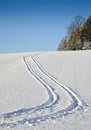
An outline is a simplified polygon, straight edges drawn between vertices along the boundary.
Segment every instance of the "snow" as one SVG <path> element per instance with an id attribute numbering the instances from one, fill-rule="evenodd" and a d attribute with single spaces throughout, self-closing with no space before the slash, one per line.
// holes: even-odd
<path id="1" fill-rule="evenodd" d="M 41 87 L 40 84 L 36 84 L 35 81 L 35 79 L 29 74 L 23 61 L 22 55 L 27 55 L 25 54 L 14 54 L 2 55 L 1 53 L 0 58 L 0 113 L 5 113 L 14 111 L 18 109 L 30 107 L 33 107 L 40 104 L 46 100 L 47 94 L 44 89 L 44 88 Z M 40 93 L 41 90 L 41 95 Z M 32 95 L 30 94 L 33 93 Z M 39 100 L 36 100 L 37 99 Z"/>
<path id="2" fill-rule="evenodd" d="M 45 66 L 46 71 L 47 71 L 57 78 L 60 82 L 65 84 L 70 87 L 75 91 L 88 102 L 91 104 L 91 97 L 90 99 L 91 93 L 90 95 L 91 91 L 91 82 L 90 84 L 91 76 L 91 51 L 89 50 L 87 51 L 78 51 L 58 52 L 50 53 L 50 52 L 46 54 L 37 56 L 37 58 L 42 66 Z M 48 63 L 50 64 L 46 64 L 46 60 Z M 52 67 L 51 65 L 52 63 Z M 55 69 L 56 67 L 56 71 Z M 87 90 L 87 94 L 86 92 Z"/>
<path id="3" fill-rule="evenodd" d="M 84 51 L 52 52 L 35 52 L 27 53 L 5 54 L 0 54 L 0 130 L 6 130 L 10 129 L 19 130 L 44 130 L 42 129 L 48 130 L 52 129 L 53 130 L 61 130 L 59 129 L 68 130 L 91 130 L 91 100 L 90 96 L 91 90 L 91 85 L 90 81 L 91 77 L 91 52 L 89 49 L 88 51 Z"/>

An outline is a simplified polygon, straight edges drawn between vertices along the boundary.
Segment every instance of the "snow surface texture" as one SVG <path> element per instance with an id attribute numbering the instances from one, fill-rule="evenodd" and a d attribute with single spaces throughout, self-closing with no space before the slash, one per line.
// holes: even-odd
<path id="1" fill-rule="evenodd" d="M 15 130 L 43 130 L 43 129 L 47 130 L 51 129 L 54 130 L 58 130 L 62 129 L 66 130 L 70 129 L 71 130 L 91 130 L 91 105 L 90 107 L 91 101 L 90 95 L 91 89 L 90 84 L 91 70 L 90 72 L 91 60 L 91 51 L 82 51 L 72 52 L 41 52 L 13 54 L 0 54 L 0 114 L 0 130 L 14 129 Z"/>

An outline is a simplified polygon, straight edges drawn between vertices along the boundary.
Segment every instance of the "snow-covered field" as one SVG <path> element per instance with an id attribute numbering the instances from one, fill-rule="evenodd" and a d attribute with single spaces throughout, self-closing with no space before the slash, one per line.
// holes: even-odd
<path id="1" fill-rule="evenodd" d="M 35 52 L 27 53 L 5 54 L 0 54 L 0 130 L 12 130 L 10 129 L 17 130 L 91 130 L 91 50 L 87 51 L 75 51 L 61 52 Z"/>

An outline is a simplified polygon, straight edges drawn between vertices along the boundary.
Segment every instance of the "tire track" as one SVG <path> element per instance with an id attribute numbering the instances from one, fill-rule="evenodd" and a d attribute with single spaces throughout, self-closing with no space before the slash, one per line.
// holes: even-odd
<path id="1" fill-rule="evenodd" d="M 37 60 L 33 57 L 31 57 L 32 59 L 40 70 L 50 79 L 64 89 L 66 90 L 64 91 L 67 91 L 69 93 L 75 104 L 74 108 L 77 108 L 82 106 L 82 102 L 78 97 L 78 95 L 69 88 L 69 87 L 62 84 L 58 81 L 51 75 L 44 70 Z"/>
<path id="2" fill-rule="evenodd" d="M 29 56 L 25 57 L 23 57 L 24 62 L 28 70 L 33 76 L 37 81 L 41 83 L 41 85 L 45 87 L 48 93 L 49 98 L 48 99 L 45 103 L 34 108 L 21 109 L 13 112 L 4 114 L 1 118 L 3 118 L 3 120 L 0 124 L 0 127 L 14 127 L 22 125 L 26 123 L 32 124 L 33 125 L 41 121 L 44 121 L 48 119 L 54 119 L 61 116 L 66 115 L 73 112 L 77 109 L 79 109 L 83 108 L 83 102 L 78 98 L 77 94 L 76 94 L 68 87 L 64 85 L 59 82 L 52 76 L 44 70 L 37 60 L 33 57 L 32 56 L 30 60 L 29 58 Z M 71 99 L 71 103 L 67 106 L 66 105 L 68 104 L 65 104 L 65 107 L 60 110 L 59 108 L 58 110 L 56 109 L 57 107 L 55 106 L 59 105 L 60 97 L 61 96 L 54 92 L 54 90 L 51 85 L 50 85 L 42 78 L 40 74 L 38 75 L 34 69 L 34 68 L 31 67 L 30 61 L 31 60 L 33 64 L 35 64 L 36 67 L 38 71 L 39 71 L 43 74 L 41 75 L 45 75 L 46 78 L 50 80 L 56 84 L 62 89 L 64 90 L 66 94 L 68 94 Z M 55 111 L 52 110 L 54 107 Z"/>
<path id="3" fill-rule="evenodd" d="M 26 117 L 25 115 L 27 115 L 27 113 L 30 114 L 36 113 L 36 111 L 40 111 L 45 109 L 52 108 L 52 106 L 54 106 L 57 102 L 59 99 L 58 95 L 54 92 L 53 91 L 51 87 L 51 86 L 48 85 L 40 76 L 36 75 L 31 67 L 28 63 L 27 61 L 27 57 L 23 57 L 24 63 L 26 64 L 27 68 L 36 79 L 45 87 L 48 93 L 49 99 L 43 104 L 34 108 L 22 109 L 12 112 L 4 114 L 2 117 L 4 120 L 1 122 L 4 122 L 0 124 L 1 127 L 5 127 L 7 126 L 14 127 L 18 125 L 26 122 L 27 120 L 28 122 L 28 118 L 26 121 L 25 118 Z M 25 117 L 23 117 L 24 119 L 22 120 L 20 120 L 20 118 L 22 119 L 22 116 L 23 114 Z M 15 119 L 17 120 L 16 117 L 19 117 L 18 121 L 14 121 L 16 120 Z M 36 121 L 32 121 L 33 123 Z"/>

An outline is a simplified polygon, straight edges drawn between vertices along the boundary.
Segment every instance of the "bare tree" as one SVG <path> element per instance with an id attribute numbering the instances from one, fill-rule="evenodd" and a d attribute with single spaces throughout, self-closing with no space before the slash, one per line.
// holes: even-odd
<path id="1" fill-rule="evenodd" d="M 71 22 L 71 23 L 67 28 L 67 37 L 68 39 L 71 35 L 73 31 L 74 32 L 76 30 L 76 26 L 75 22 Z"/>
<path id="2" fill-rule="evenodd" d="M 77 16 L 76 15 L 74 21 L 76 25 L 76 28 L 80 28 L 83 24 L 85 21 L 85 19 L 80 15 Z"/>
<path id="3" fill-rule="evenodd" d="M 76 16 L 75 15 L 74 22 L 73 20 L 69 26 L 68 25 L 67 32 L 67 38 L 69 38 L 73 32 L 77 29 L 78 29 L 82 26 L 85 21 L 85 19 L 80 15 Z"/>

